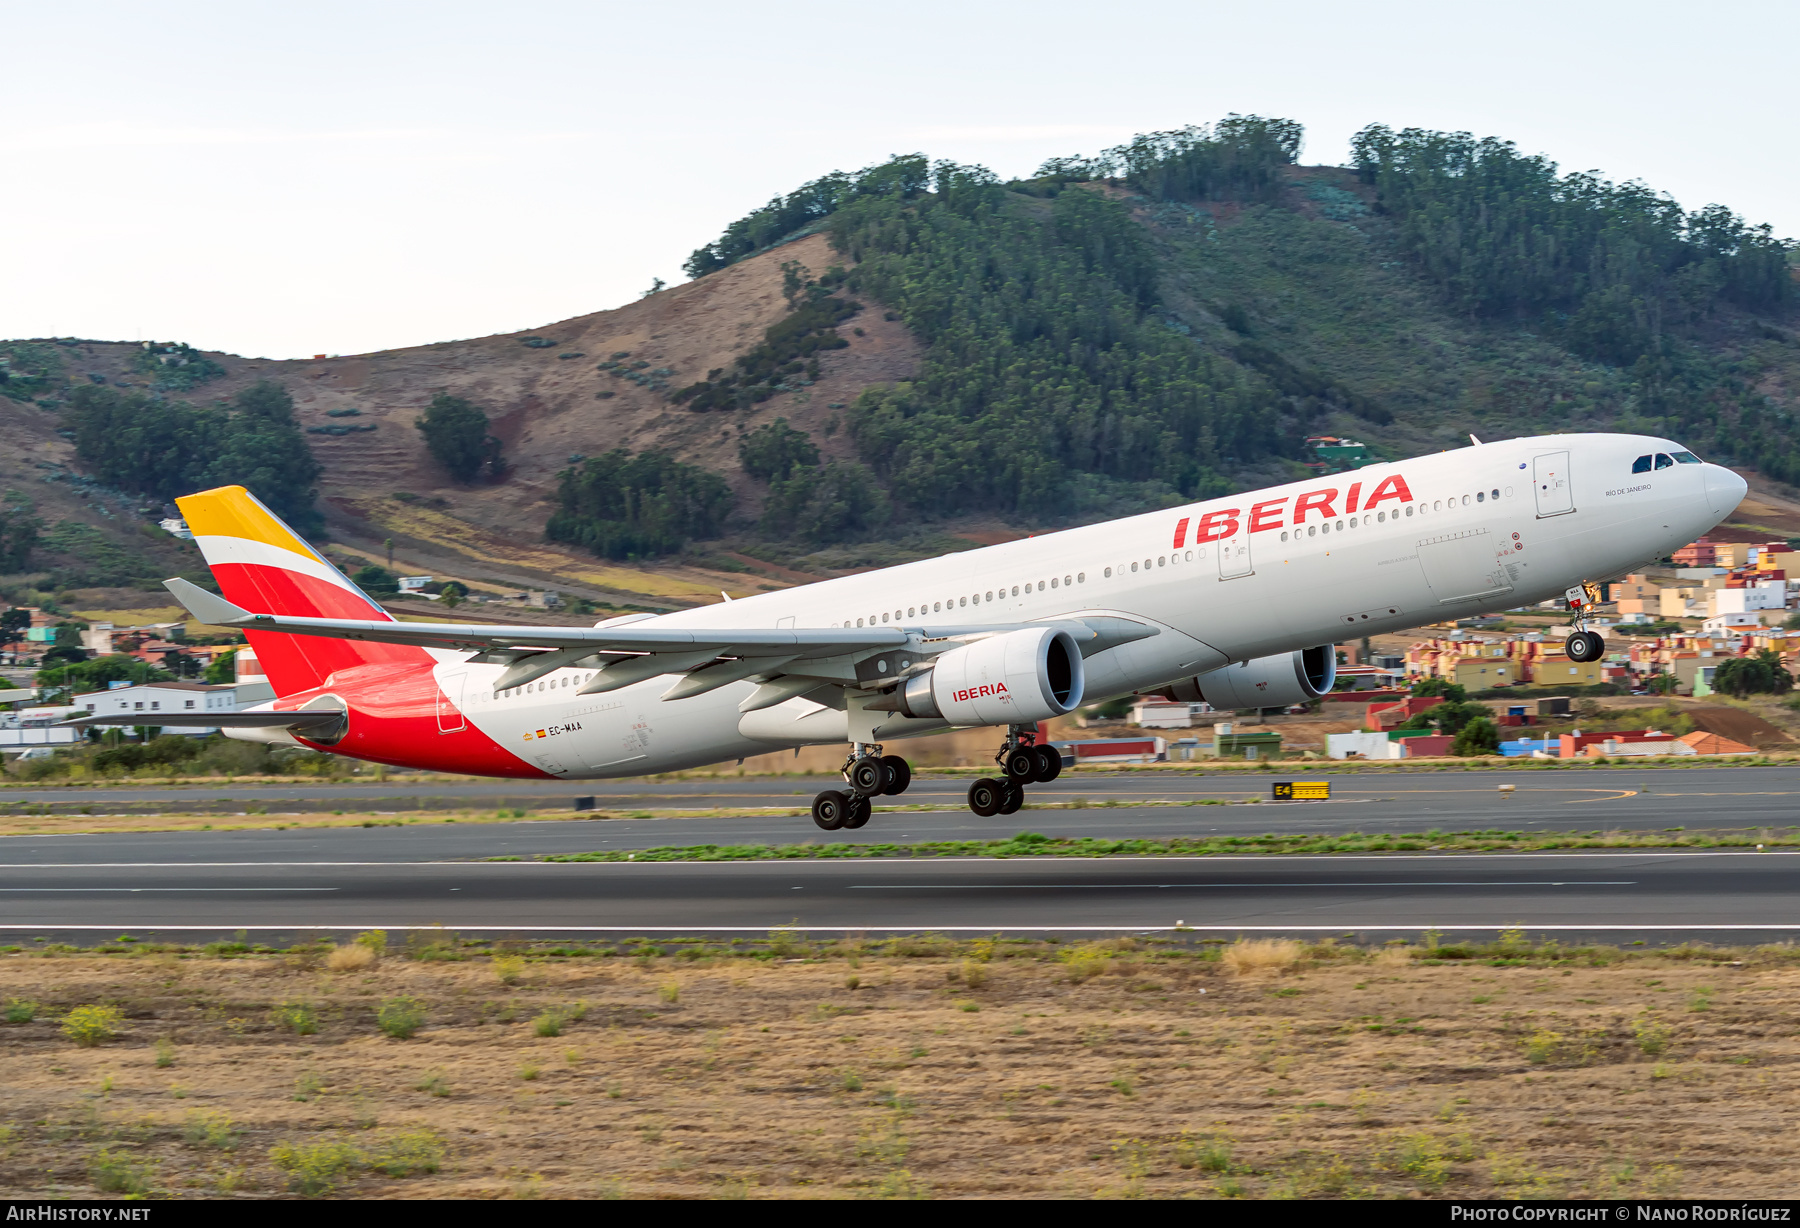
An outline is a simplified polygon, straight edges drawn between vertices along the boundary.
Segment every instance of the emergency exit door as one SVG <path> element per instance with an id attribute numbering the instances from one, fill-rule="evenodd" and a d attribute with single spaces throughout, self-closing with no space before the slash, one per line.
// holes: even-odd
<path id="1" fill-rule="evenodd" d="M 1539 455 L 1534 461 L 1534 485 L 1537 514 L 1539 518 L 1574 512 L 1573 493 L 1569 475 L 1569 451 Z"/>

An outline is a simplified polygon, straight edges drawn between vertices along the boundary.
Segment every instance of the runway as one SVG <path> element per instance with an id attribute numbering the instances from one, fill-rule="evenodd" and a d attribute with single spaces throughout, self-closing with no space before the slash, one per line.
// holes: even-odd
<path id="1" fill-rule="evenodd" d="M 1027 789 L 1027 810 L 1010 818 L 980 819 L 965 808 L 969 777 L 922 777 L 901 797 L 879 799 L 878 807 L 907 807 L 904 819 L 882 813 L 863 832 L 839 837 L 864 840 L 988 838 L 1028 828 L 1051 834 L 1166 835 L 1296 831 L 1555 830 L 1784 827 L 1800 824 L 1800 767 L 1708 767 L 1690 768 L 1499 769 L 1289 773 L 1079 772 Z M 412 815 L 507 808 L 572 811 L 575 797 L 592 796 L 603 810 L 651 819 L 682 812 L 717 811 L 718 818 L 686 818 L 647 837 L 606 835 L 606 840 L 700 843 L 794 840 L 818 836 L 808 820 L 761 812 L 807 809 L 815 792 L 839 783 L 826 777 L 726 777 L 670 781 L 561 782 L 453 781 L 412 784 L 249 784 L 0 790 L 0 811 L 19 805 L 48 806 L 56 813 L 244 813 L 248 806 L 273 813 L 346 811 Z M 1333 801 L 1320 803 L 1269 805 L 1270 782 L 1295 777 L 1330 780 Z"/>
<path id="2" fill-rule="evenodd" d="M 1470 932 L 1516 926 L 1564 937 L 1659 943 L 1698 937 L 1730 942 L 1800 939 L 1800 854 L 1692 851 L 1595 853 L 1118 859 L 883 859 L 717 863 L 550 864 L 528 860 L 542 854 L 695 845 L 839 840 L 886 844 L 1003 837 L 1028 829 L 1053 835 L 1162 836 L 1275 832 L 1792 827 L 1800 798 L 1800 768 L 1710 768 L 1334 773 L 1332 802 L 1199 805 L 1266 796 L 1271 774 L 1079 773 L 1027 791 L 1034 802 L 1062 804 L 984 820 L 957 805 L 967 778 L 923 779 L 895 802 L 943 809 L 880 809 L 866 829 L 825 835 L 804 818 L 762 812 L 762 807 L 802 807 L 827 780 L 760 778 L 583 784 L 625 819 L 466 822 L 414 809 L 395 825 L 0 837 L 0 937 L 92 942 L 121 933 L 196 942 L 247 930 L 273 946 L 308 932 L 443 925 L 466 934 L 613 935 L 636 933 L 759 933 L 784 924 L 830 931 L 1077 932 L 1189 928 L 1201 934 Z M 369 797 L 417 798 L 388 785 L 232 786 L 213 793 L 257 799 L 274 811 L 288 792 L 362 811 Z M 155 806 L 204 792 L 180 787 L 85 791 L 97 809 L 127 793 Z M 538 805 L 566 802 L 574 787 L 561 783 L 536 790 Z M 465 801 L 516 783 L 451 784 Z"/>
<path id="3" fill-rule="evenodd" d="M 442 926 L 467 935 L 529 935 L 601 938 L 643 933 L 760 933 L 781 925 L 835 933 L 1169 931 L 1180 923 L 1202 934 L 1291 932 L 1382 937 L 1434 929 L 1449 934 L 1517 927 L 1536 933 L 1612 941 L 1767 941 L 1800 936 L 1800 853 L 1682 852 L 1093 859 L 1058 858 L 638 863 L 483 862 L 408 858 L 395 845 L 371 846 L 357 859 L 309 855 L 299 842 L 258 841 L 263 857 L 228 860 L 119 860 L 120 850 L 93 846 L 89 860 L 0 864 L 0 936 L 90 943 L 126 932 L 139 939 L 210 940 L 242 929 L 275 946 L 307 933 Z"/>

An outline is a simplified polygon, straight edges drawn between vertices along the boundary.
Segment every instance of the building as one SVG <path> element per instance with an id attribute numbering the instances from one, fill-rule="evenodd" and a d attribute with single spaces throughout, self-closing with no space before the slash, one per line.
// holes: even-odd
<path id="1" fill-rule="evenodd" d="M 187 682 L 159 682 L 81 693 L 72 698 L 77 714 L 144 716 L 143 725 L 161 728 L 164 733 L 199 736 L 216 732 L 219 726 L 205 724 L 206 713 L 236 711 L 239 706 L 236 685 L 212 685 Z"/>
<path id="2" fill-rule="evenodd" d="M 1385 760 L 1404 758 L 1404 746 L 1381 731 L 1362 730 L 1345 733 L 1326 734 L 1326 757 L 1339 760 L 1352 759 Z"/>
<path id="3" fill-rule="evenodd" d="M 1168 745 L 1160 736 L 1123 739 L 1098 739 L 1082 741 L 1061 741 L 1048 743 L 1060 751 L 1066 764 L 1141 763 L 1166 761 Z"/>
<path id="4" fill-rule="evenodd" d="M 1271 730 L 1252 732 L 1234 730 L 1233 723 L 1225 722 L 1213 725 L 1214 737 L 1213 743 L 1201 745 L 1202 753 L 1209 753 L 1212 757 L 1254 759 L 1279 757 L 1283 735 Z"/>
<path id="5" fill-rule="evenodd" d="M 1195 724 L 1189 703 L 1150 698 L 1134 704 L 1131 709 L 1131 720 L 1134 725 L 1145 728 L 1185 728 Z"/>
<path id="6" fill-rule="evenodd" d="M 1717 548 L 1719 544 L 1708 538 L 1703 536 L 1696 541 L 1675 551 L 1671 557 L 1678 567 L 1712 567 L 1717 565 Z"/>

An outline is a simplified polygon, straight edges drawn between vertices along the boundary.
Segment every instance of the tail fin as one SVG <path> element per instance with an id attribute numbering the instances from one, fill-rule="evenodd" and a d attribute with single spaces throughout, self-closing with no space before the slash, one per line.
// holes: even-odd
<path id="1" fill-rule="evenodd" d="M 177 502 L 225 598 L 251 612 L 362 620 L 393 621 L 393 617 L 363 593 L 348 577 L 308 545 L 276 515 L 241 486 L 227 486 L 179 498 Z M 420 648 L 249 631 L 249 637 L 275 691 L 282 696 L 327 685 L 333 673 L 370 664 L 425 664 L 432 659 Z"/>

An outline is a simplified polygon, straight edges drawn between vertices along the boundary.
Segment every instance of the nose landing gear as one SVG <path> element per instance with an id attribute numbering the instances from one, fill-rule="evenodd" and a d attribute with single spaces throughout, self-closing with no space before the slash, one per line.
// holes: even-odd
<path id="1" fill-rule="evenodd" d="M 1057 778 L 1062 768 L 1061 754 L 1052 746 L 1037 744 L 1036 726 L 1009 726 L 1007 738 L 995 756 L 1001 772 L 1001 779 L 979 778 L 969 787 L 968 805 L 975 814 L 985 817 L 1014 814 L 1024 803 L 1024 785 L 1030 783 L 1046 783 Z"/>
<path id="2" fill-rule="evenodd" d="M 842 769 L 849 790 L 826 790 L 816 795 L 812 807 L 814 823 L 823 830 L 856 829 L 866 825 L 872 813 L 871 797 L 903 793 L 911 783 L 912 773 L 907 761 L 898 755 L 883 755 L 878 744 L 855 744 Z"/>
<path id="3" fill-rule="evenodd" d="M 1599 660 L 1606 654 L 1605 640 L 1599 633 L 1586 629 L 1586 618 L 1593 605 L 1599 603 L 1599 586 L 1589 582 L 1567 590 L 1565 596 L 1572 614 L 1573 631 L 1565 641 L 1565 652 L 1570 662 L 1585 663 Z"/>

